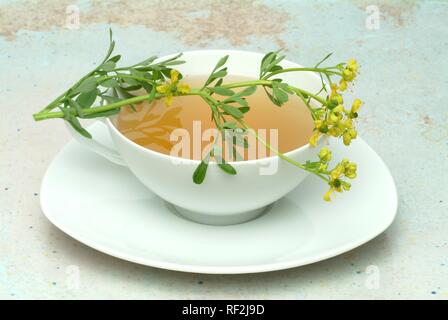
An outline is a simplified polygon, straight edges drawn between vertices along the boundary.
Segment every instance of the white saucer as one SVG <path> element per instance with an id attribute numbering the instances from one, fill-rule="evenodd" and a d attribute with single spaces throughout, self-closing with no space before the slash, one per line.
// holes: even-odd
<path id="1" fill-rule="evenodd" d="M 272 271 L 305 265 L 335 256 L 357 247 L 383 232 L 393 222 L 397 207 L 397 194 L 392 176 L 381 159 L 362 139 L 358 138 L 350 148 L 349 158 L 358 164 L 359 176 L 353 182 L 351 191 L 337 196 L 331 203 L 324 202 L 321 197 L 328 187 L 321 181 L 311 175 L 301 185 L 275 204 L 266 214 L 255 220 L 238 225 L 226 226 L 213 226 L 197 224 L 174 214 L 166 203 L 144 187 L 126 168 L 116 165 L 85 149 L 74 141 L 68 143 L 53 161 L 46 173 L 41 187 L 41 206 L 48 219 L 60 229 L 72 237 L 93 248 L 113 256 L 141 264 L 161 268 L 189 272 L 228 274 Z M 88 128 L 94 136 L 103 141 L 109 140 L 106 128 L 99 122 Z M 331 147 L 336 160 L 349 150 L 336 141 Z"/>

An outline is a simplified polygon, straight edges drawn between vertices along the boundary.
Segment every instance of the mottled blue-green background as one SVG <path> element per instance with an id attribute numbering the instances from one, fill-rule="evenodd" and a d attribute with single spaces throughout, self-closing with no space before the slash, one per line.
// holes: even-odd
<path id="1" fill-rule="evenodd" d="M 448 1 L 214 1 L 66 1 L 3 1 L 0 6 L 0 298 L 283 298 L 292 299 L 315 298 L 408 298 L 448 299 L 448 294 L 448 106 Z M 312 64 L 329 52 L 334 52 L 332 63 L 355 56 L 363 67 L 354 92 L 366 102 L 358 127 L 360 134 L 378 153 L 389 167 L 396 181 L 399 198 L 399 209 L 396 221 L 385 233 L 362 247 L 330 260 L 295 269 L 264 274 L 228 276 L 177 273 L 132 264 L 104 255 L 73 240 L 51 225 L 40 211 L 38 194 L 41 180 L 50 161 L 69 139 L 61 122 L 34 123 L 30 115 L 39 109 L 98 62 L 107 47 L 107 29 L 110 25 L 114 29 L 118 52 L 123 53 L 125 62 L 132 62 L 154 54 L 163 54 L 198 48 L 237 48 L 263 52 L 280 47 L 285 47 L 289 59 L 304 65 Z M 74 291 L 66 286 L 67 267 L 77 265 L 81 273 L 80 289 Z M 366 269 L 371 264 L 380 269 L 380 289 L 368 289 Z M 80 28 L 67 29 L 67 8 L 75 4 L 80 11 Z M 375 10 L 379 10 L 379 20 L 375 23 Z"/>

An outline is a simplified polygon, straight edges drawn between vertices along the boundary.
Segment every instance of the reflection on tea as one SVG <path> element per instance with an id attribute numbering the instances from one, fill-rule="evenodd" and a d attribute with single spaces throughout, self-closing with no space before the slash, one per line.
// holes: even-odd
<path id="1" fill-rule="evenodd" d="M 187 145 L 190 152 L 175 153 L 185 158 L 200 160 L 202 151 L 208 148 L 216 137 L 215 130 L 209 129 L 216 129 L 210 108 L 199 96 L 180 96 L 174 98 L 171 106 L 167 107 L 163 100 L 158 100 L 151 103 L 142 103 L 135 106 L 136 112 L 129 107 L 124 107 L 116 117 L 114 122 L 119 131 L 132 141 L 146 148 L 165 154 L 172 154 L 173 148 L 179 147 L 179 134 L 175 134 L 183 131 L 191 139 Z M 304 103 L 297 97 L 291 96 L 289 101 L 280 108 L 271 102 L 262 88 L 257 88 L 257 91 L 246 99 L 251 109 L 243 116 L 249 126 L 259 134 L 266 135 L 264 139 L 279 151 L 284 153 L 305 145 L 312 133 L 313 123 L 311 116 Z M 241 140 L 241 135 L 237 134 L 234 139 L 228 137 L 221 145 L 223 149 L 226 160 L 246 160 L 256 158 L 262 158 L 273 155 L 261 143 L 257 143 L 255 139 L 250 139 L 250 133 L 246 138 L 249 143 L 246 148 L 240 147 L 241 143 L 236 143 L 235 149 L 228 147 L 234 140 Z M 183 80 L 193 88 L 202 86 L 205 80 L 203 76 L 187 77 Z M 227 82 L 245 81 L 250 79 L 232 76 L 227 76 Z M 232 119 L 228 116 L 224 116 L 228 120 Z M 217 136 L 221 140 L 222 136 Z"/>

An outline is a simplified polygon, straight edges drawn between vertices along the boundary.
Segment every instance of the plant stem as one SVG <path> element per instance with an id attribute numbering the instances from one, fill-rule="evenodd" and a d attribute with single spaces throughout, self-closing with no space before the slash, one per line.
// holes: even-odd
<path id="1" fill-rule="evenodd" d="M 150 94 L 144 95 L 131 98 L 114 103 L 103 106 L 92 108 L 83 109 L 83 115 L 90 115 L 101 112 L 108 111 L 115 109 L 122 106 L 137 103 L 149 99 Z M 38 121 L 55 118 L 64 118 L 63 112 L 59 112 L 43 113 L 39 112 L 39 113 L 33 115 L 34 119 Z"/>
<path id="2" fill-rule="evenodd" d="M 289 72 L 296 71 L 308 71 L 321 73 L 338 75 L 342 76 L 342 73 L 334 71 L 331 71 L 327 68 L 303 68 L 299 67 L 301 68 L 287 68 L 275 71 L 272 72 L 263 77 L 263 80 L 268 80 L 266 79 L 270 78 L 275 75 Z"/>
<path id="3" fill-rule="evenodd" d="M 313 170 L 308 168 L 302 164 L 288 157 L 284 154 L 274 148 L 262 138 L 258 135 L 256 131 L 251 129 L 245 121 L 241 119 L 236 119 L 243 127 L 244 129 L 249 130 L 254 134 L 257 140 L 270 150 L 274 152 L 278 157 L 299 168 L 307 171 L 316 175 L 325 181 L 328 182 L 327 178 L 321 174 Z"/>
<path id="4" fill-rule="evenodd" d="M 242 87 L 253 86 L 267 86 L 271 87 L 272 85 L 272 81 L 268 80 L 254 80 L 250 81 L 246 81 L 233 83 L 229 84 L 224 84 L 220 86 L 226 88 L 230 89 Z M 293 91 L 301 93 L 301 94 L 309 96 L 316 100 L 322 104 L 325 105 L 327 104 L 326 100 L 319 96 L 308 91 L 299 88 L 297 87 L 289 86 L 287 87 Z"/>
<path id="5" fill-rule="evenodd" d="M 134 97 L 124 100 L 119 101 L 108 105 L 91 108 L 83 109 L 83 115 L 91 115 L 97 113 L 113 110 L 123 106 L 137 103 L 142 102 L 149 99 L 150 95 L 148 94 Z M 34 120 L 39 121 L 49 119 L 60 118 L 64 118 L 63 112 L 51 112 L 51 113 L 40 111 L 42 112 L 37 113 L 33 115 Z M 192 89 L 189 93 L 183 94 L 176 94 L 179 95 L 193 95 L 206 96 L 206 94 L 201 91 L 197 89 Z M 159 99 L 165 97 L 165 94 L 156 94 L 155 99 Z"/>

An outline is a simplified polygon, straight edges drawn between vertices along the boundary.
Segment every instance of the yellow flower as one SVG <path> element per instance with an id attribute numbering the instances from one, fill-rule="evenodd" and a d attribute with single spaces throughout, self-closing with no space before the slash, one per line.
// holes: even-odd
<path id="1" fill-rule="evenodd" d="M 334 126 L 329 129 L 328 134 L 334 137 L 339 137 L 341 135 L 342 131 L 340 128 Z"/>
<path id="2" fill-rule="evenodd" d="M 349 129 L 349 132 L 352 137 L 352 139 L 356 139 L 357 137 L 357 132 L 354 128 L 350 128 L 352 129 Z"/>
<path id="3" fill-rule="evenodd" d="M 334 100 L 340 105 L 341 104 L 343 104 L 343 97 L 340 95 L 338 94 L 334 96 L 333 99 Z"/>
<path id="4" fill-rule="evenodd" d="M 348 146 L 349 144 L 350 146 L 351 141 L 357 137 L 357 132 L 353 128 L 348 130 L 343 134 L 343 143 Z"/>
<path id="5" fill-rule="evenodd" d="M 188 84 L 179 84 L 177 87 L 178 92 L 183 93 L 181 94 L 186 94 L 190 92 L 190 88 Z"/>
<path id="6" fill-rule="evenodd" d="M 344 108 L 343 105 L 339 105 L 333 109 L 330 114 L 329 118 L 329 122 L 332 124 L 338 124 L 338 123 L 342 118 L 343 117 L 342 113 L 344 112 Z"/>
<path id="7" fill-rule="evenodd" d="M 358 64 L 356 60 L 354 59 L 349 59 L 347 63 L 347 68 L 352 71 L 356 73 L 358 72 L 359 65 Z"/>
<path id="8" fill-rule="evenodd" d="M 332 83 L 331 86 L 331 97 L 337 94 L 338 86 L 334 83 Z"/>
<path id="9" fill-rule="evenodd" d="M 167 94 L 165 100 L 166 107 L 167 106 L 171 106 L 173 101 L 173 95 L 171 94 Z"/>
<path id="10" fill-rule="evenodd" d="M 356 174 L 357 169 L 357 165 L 356 164 L 352 162 L 347 162 L 349 163 L 345 165 L 345 170 L 344 175 L 349 178 L 352 179 L 356 178 L 357 172 Z"/>
<path id="11" fill-rule="evenodd" d="M 353 81 L 356 76 L 356 74 L 352 71 L 349 69 L 345 69 L 343 72 L 343 78 L 344 80 L 349 82 Z"/>
<path id="12" fill-rule="evenodd" d="M 358 68 L 359 68 L 357 61 L 353 59 L 349 59 L 347 63 L 345 68 L 342 72 L 342 75 L 343 81 L 350 82 L 354 80 L 358 72 Z"/>
<path id="13" fill-rule="evenodd" d="M 335 169 L 332 170 L 330 174 L 332 181 L 336 180 L 340 177 L 341 177 L 345 170 L 344 166 L 343 166 L 340 164 L 338 164 Z"/>
<path id="14" fill-rule="evenodd" d="M 179 79 L 178 80 L 179 76 L 179 72 L 177 70 L 171 69 L 170 74 L 171 83 L 174 84 L 176 84 L 177 83 Z"/>
<path id="15" fill-rule="evenodd" d="M 344 110 L 344 106 L 340 104 L 331 111 L 334 113 L 339 114 L 343 112 Z"/>
<path id="16" fill-rule="evenodd" d="M 348 118 L 342 123 L 342 122 L 340 123 L 342 128 L 347 129 L 352 129 L 353 127 L 353 123 L 352 119 Z"/>
<path id="17" fill-rule="evenodd" d="M 157 92 L 163 94 L 168 92 L 170 88 L 170 85 L 168 84 L 163 84 L 158 86 L 157 85 L 156 90 Z"/>
<path id="18" fill-rule="evenodd" d="M 347 132 L 348 133 L 344 133 L 343 137 L 343 141 L 344 145 L 349 145 L 351 142 L 351 137 L 349 133 Z"/>
<path id="19" fill-rule="evenodd" d="M 176 70 L 172 69 L 171 71 L 170 69 L 170 80 L 156 87 L 156 90 L 158 93 L 165 94 L 165 102 L 167 106 L 168 106 L 172 105 L 173 99 L 173 97 L 175 93 L 186 94 L 190 91 L 190 87 L 186 84 L 178 84 L 179 80 L 179 77 L 180 73 Z"/>
<path id="20" fill-rule="evenodd" d="M 327 171 L 328 167 L 328 164 L 326 163 L 320 163 L 318 169 L 319 172 L 323 172 Z"/>
<path id="21" fill-rule="evenodd" d="M 357 113 L 362 105 L 364 103 L 359 99 L 355 99 L 352 105 L 351 112 L 353 113 Z"/>
<path id="22" fill-rule="evenodd" d="M 335 180 L 334 180 L 332 184 L 335 191 L 340 192 L 344 191 L 343 190 L 343 182 L 341 180 L 337 179 Z"/>
<path id="23" fill-rule="evenodd" d="M 347 86 L 348 88 L 347 82 L 343 79 L 341 79 L 339 84 L 339 88 L 342 92 L 343 91 L 347 90 Z"/>
<path id="24" fill-rule="evenodd" d="M 171 90 L 171 85 L 169 84 L 164 84 L 156 87 L 156 90 L 158 93 L 165 94 L 165 102 L 166 106 L 171 106 L 173 99 L 173 94 Z"/>
<path id="25" fill-rule="evenodd" d="M 331 201 L 331 195 L 333 191 L 333 189 L 331 188 L 324 194 L 323 199 L 328 202 Z"/>
<path id="26" fill-rule="evenodd" d="M 332 155 L 330 151 L 325 147 L 321 149 L 318 155 L 321 161 L 326 162 L 327 162 L 331 161 Z"/>
<path id="27" fill-rule="evenodd" d="M 356 164 L 351 162 L 347 159 L 344 159 L 338 163 L 333 170 L 330 171 L 328 185 L 329 183 L 330 188 L 324 195 L 323 197 L 325 201 L 331 201 L 331 196 L 333 192 L 341 192 L 350 190 L 351 184 L 343 180 L 344 176 L 350 179 L 354 179 L 356 176 L 356 172 L 357 168 Z M 318 155 L 321 156 L 321 154 Z"/>
<path id="28" fill-rule="evenodd" d="M 310 145 L 314 147 L 317 145 L 317 141 L 320 135 L 320 134 L 317 130 L 311 137 L 309 140 Z"/>

